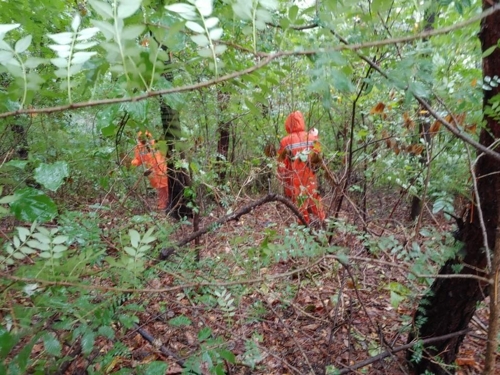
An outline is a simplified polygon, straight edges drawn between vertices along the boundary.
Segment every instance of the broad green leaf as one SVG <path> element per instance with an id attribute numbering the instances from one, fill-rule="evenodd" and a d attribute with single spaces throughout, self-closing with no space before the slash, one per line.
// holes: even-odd
<path id="1" fill-rule="evenodd" d="M 18 236 L 14 236 L 12 241 L 15 248 L 19 248 L 21 244 L 21 241 Z"/>
<path id="2" fill-rule="evenodd" d="M 213 10 L 213 0 L 195 0 L 195 5 L 198 10 L 203 17 L 208 17 L 212 14 Z"/>
<path id="3" fill-rule="evenodd" d="M 176 317 L 169 320 L 168 323 L 173 326 L 176 327 L 187 326 L 192 324 L 192 321 L 187 317 L 183 315 Z"/>
<path id="4" fill-rule="evenodd" d="M 199 342 L 204 341 L 209 338 L 212 334 L 212 330 L 208 327 L 203 327 L 198 333 L 198 340 L 201 341 Z"/>
<path id="5" fill-rule="evenodd" d="M 32 57 L 28 57 L 24 64 L 26 68 L 31 69 L 36 68 L 41 64 L 43 64 L 47 62 L 47 60 L 42 58 Z"/>
<path id="6" fill-rule="evenodd" d="M 73 19 L 71 25 L 72 30 L 76 32 L 80 26 L 81 22 L 81 18 L 79 14 L 77 13 Z"/>
<path id="7" fill-rule="evenodd" d="M 78 43 L 74 45 L 74 49 L 77 50 L 82 50 L 94 47 L 94 46 L 98 45 L 98 42 L 86 42 L 82 43 Z"/>
<path id="8" fill-rule="evenodd" d="M 54 202 L 42 192 L 33 188 L 28 187 L 16 191 L 14 195 L 15 195 L 17 199 L 10 203 L 11 212 L 15 215 L 18 220 L 32 222 L 36 220 L 39 222 L 44 222 L 52 220 L 57 214 L 57 208 Z"/>
<path id="9" fill-rule="evenodd" d="M 353 91 L 354 90 L 354 86 L 350 80 L 341 70 L 333 69 L 330 71 L 332 78 L 332 83 L 335 88 L 339 91 L 345 93 L 349 93 Z"/>
<path id="10" fill-rule="evenodd" d="M 205 23 L 205 27 L 209 29 L 214 27 L 218 24 L 219 20 L 217 17 L 210 17 L 204 21 Z M 187 27 L 187 22 L 186 25 Z"/>
<path id="11" fill-rule="evenodd" d="M 17 227 L 17 231 L 20 239 L 24 243 L 30 234 L 30 230 L 24 227 Z"/>
<path id="12" fill-rule="evenodd" d="M 110 39 L 114 36 L 115 32 L 113 25 L 107 22 L 98 20 L 94 20 L 92 19 L 91 21 L 104 35 L 107 41 L 108 40 Z"/>
<path id="13" fill-rule="evenodd" d="M 143 366 L 141 373 L 141 374 L 148 375 L 163 375 L 167 373 L 168 369 L 168 363 L 160 361 L 154 361 L 152 362 L 147 364 Z"/>
<path id="14" fill-rule="evenodd" d="M 70 46 L 68 45 L 48 45 L 48 47 L 55 51 L 61 57 L 66 57 L 70 55 Z"/>
<path id="15" fill-rule="evenodd" d="M 497 45 L 493 45 L 493 46 L 489 48 L 485 51 L 483 52 L 482 57 L 483 58 L 484 58 L 492 54 L 497 47 Z"/>
<path id="16" fill-rule="evenodd" d="M 137 255 L 137 250 L 134 248 L 127 246 L 125 246 L 124 249 L 125 252 L 132 257 L 136 257 Z"/>
<path id="17" fill-rule="evenodd" d="M 201 25 L 196 22 L 191 21 L 187 21 L 185 25 L 186 25 L 186 27 L 193 31 L 197 33 L 204 33 L 205 31 L 205 30 Z"/>
<path id="18" fill-rule="evenodd" d="M 47 164 L 43 163 L 35 169 L 34 173 L 34 177 L 37 182 L 41 184 L 46 188 L 52 191 L 57 191 L 62 184 L 64 183 L 64 179 L 69 176 L 69 167 L 67 163 L 63 161 L 59 161 L 52 164 Z M 75 56 L 80 53 L 90 53 L 88 52 L 78 52 Z"/>
<path id="19" fill-rule="evenodd" d="M 132 26 L 128 26 L 123 29 L 120 35 L 123 40 L 134 40 L 142 34 L 146 26 L 142 25 L 130 25 Z"/>
<path id="20" fill-rule="evenodd" d="M 216 55 L 220 55 L 226 51 L 227 47 L 226 45 L 222 44 L 214 46 L 214 50 Z"/>
<path id="21" fill-rule="evenodd" d="M 74 37 L 74 33 L 70 32 L 60 32 L 62 33 L 54 34 L 48 34 L 47 36 L 51 39 L 56 43 L 60 45 L 69 45 L 72 41 Z M 57 50 L 56 49 L 49 46 L 51 48 L 55 50 Z M 65 47 L 69 49 L 69 46 Z"/>
<path id="22" fill-rule="evenodd" d="M 1 38 L 1 34 L 0 37 L 0 50 L 5 50 L 12 51 L 12 47 L 7 43 L 3 40 Z"/>
<path id="23" fill-rule="evenodd" d="M 27 256 L 21 252 L 16 252 L 12 254 L 12 257 L 16 259 L 21 260 L 25 258 Z"/>
<path id="24" fill-rule="evenodd" d="M 89 60 L 91 57 L 97 54 L 97 52 L 91 51 L 93 52 L 85 51 L 86 52 L 81 51 L 74 53 L 72 60 L 71 61 L 71 62 L 73 65 L 82 64 Z"/>
<path id="25" fill-rule="evenodd" d="M 67 246 L 63 245 L 57 245 L 53 247 L 52 251 L 55 253 L 60 253 L 65 251 L 69 248 Z"/>
<path id="26" fill-rule="evenodd" d="M 81 340 L 81 345 L 83 354 L 88 355 L 93 350 L 95 341 L 95 333 L 93 332 L 86 332 L 83 336 Z"/>
<path id="27" fill-rule="evenodd" d="M 221 357 L 227 361 L 232 364 L 235 364 L 236 362 L 236 358 L 234 354 L 230 351 L 225 349 L 220 349 L 218 352 Z"/>
<path id="28" fill-rule="evenodd" d="M 99 28 L 97 27 L 92 27 L 90 28 L 86 28 L 79 31 L 76 39 L 77 41 L 81 41 L 89 39 L 96 35 L 99 31 Z M 111 26 L 112 27 L 111 25 L 106 23 L 107 22 L 100 21 L 103 23 Z"/>
<path id="29" fill-rule="evenodd" d="M 13 57 L 14 56 L 13 52 L 9 51 L 0 50 L 0 64 L 5 64 L 9 62 Z"/>
<path id="30" fill-rule="evenodd" d="M 27 245 L 32 248 L 35 249 L 42 251 L 46 251 L 50 249 L 50 245 L 46 243 L 41 242 L 36 240 L 29 240 L 28 242 L 27 240 Z"/>
<path id="31" fill-rule="evenodd" d="M 96 12 L 98 14 L 104 19 L 113 18 L 113 11 L 111 6 L 107 3 L 101 1 L 95 0 L 89 0 L 89 2 L 92 7 Z"/>
<path id="32" fill-rule="evenodd" d="M 68 241 L 68 236 L 62 235 L 58 235 L 60 236 L 57 236 L 52 239 L 52 243 L 55 245 L 58 245 L 64 243 Z"/>
<path id="33" fill-rule="evenodd" d="M 133 248 L 137 248 L 139 244 L 140 240 L 140 234 L 135 229 L 131 229 L 130 228 L 129 233 L 131 244 Z"/>
<path id="34" fill-rule="evenodd" d="M 295 21 L 297 18 L 299 9 L 297 5 L 294 5 L 290 7 L 288 11 L 288 17 L 291 21 Z"/>
<path id="35" fill-rule="evenodd" d="M 191 5 L 182 3 L 176 3 L 174 4 L 165 6 L 166 9 L 172 12 L 179 14 L 179 16 L 188 20 L 192 20 L 196 18 L 196 8 Z"/>
<path id="36" fill-rule="evenodd" d="M 210 48 L 206 47 L 199 50 L 198 49 L 198 53 L 201 57 L 210 58 L 212 57 L 212 52 Z"/>
<path id="37" fill-rule="evenodd" d="M 66 68 L 68 65 L 68 60 L 61 57 L 58 57 L 54 59 L 50 59 L 50 62 L 57 68 Z"/>
<path id="38" fill-rule="evenodd" d="M 209 43 L 209 41 L 205 34 L 199 34 L 197 35 L 195 35 L 191 36 L 191 38 L 198 46 L 203 47 L 207 46 Z"/>
<path id="39" fill-rule="evenodd" d="M 209 33 L 210 39 L 215 40 L 217 40 L 216 41 L 220 39 L 223 33 L 223 29 L 221 28 L 214 28 L 216 29 L 212 29 Z"/>
<path id="40" fill-rule="evenodd" d="M 5 359 L 18 340 L 15 336 L 10 334 L 11 333 L 5 330 L 2 330 L 2 332 L 0 335 L 0 359 Z M 2 26 L 1 24 L 0 27 Z"/>
<path id="41" fill-rule="evenodd" d="M 48 354 L 57 357 L 61 355 L 61 351 L 62 347 L 61 344 L 57 338 L 53 333 L 47 332 L 42 337 L 45 349 Z"/>
<path id="42" fill-rule="evenodd" d="M 17 199 L 19 198 L 14 195 L 7 195 L 9 196 L 5 196 L 0 199 L 0 204 L 9 204 L 13 202 Z"/>
<path id="43" fill-rule="evenodd" d="M 34 254 L 37 252 L 31 248 L 26 246 L 22 246 L 19 250 L 20 251 L 24 254 L 29 255 Z"/>
<path id="44" fill-rule="evenodd" d="M 123 19 L 127 18 L 131 16 L 140 8 L 141 4 L 141 0 L 128 0 L 126 1 L 127 2 L 123 1 L 118 6 L 117 12 L 117 16 L 122 19 Z"/>
<path id="45" fill-rule="evenodd" d="M 28 35 L 24 37 L 16 42 L 15 47 L 15 52 L 19 54 L 22 53 L 27 50 L 30 45 L 32 40 L 32 36 L 30 35 Z"/>
<path id="46" fill-rule="evenodd" d="M 19 27 L 22 24 L 0 24 L 0 37 L 2 33 L 3 34 L 4 34 Z"/>

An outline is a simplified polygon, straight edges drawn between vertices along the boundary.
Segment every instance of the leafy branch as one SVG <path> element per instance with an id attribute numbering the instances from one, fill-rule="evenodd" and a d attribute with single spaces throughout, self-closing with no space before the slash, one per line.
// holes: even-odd
<path id="1" fill-rule="evenodd" d="M 213 0 L 187 0 L 193 5 L 182 3 L 178 3 L 166 6 L 166 9 L 177 14 L 181 17 L 188 21 L 185 24 L 187 28 L 197 34 L 191 37 L 192 41 L 196 43 L 200 48 L 197 53 L 202 57 L 211 57 L 213 60 L 213 66 L 216 78 L 218 75 L 218 67 L 221 63 L 217 61 L 217 56 L 221 55 L 226 50 L 226 46 L 222 44 L 217 45 L 213 42 L 219 41 L 223 33 L 223 29 L 217 26 L 219 22 L 218 17 L 210 17 L 213 11 Z"/>

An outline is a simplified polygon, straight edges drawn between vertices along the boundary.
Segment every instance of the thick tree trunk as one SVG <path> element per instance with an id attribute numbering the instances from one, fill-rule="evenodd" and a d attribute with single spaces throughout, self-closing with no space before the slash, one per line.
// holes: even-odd
<path id="1" fill-rule="evenodd" d="M 421 301 L 414 318 L 414 328 L 409 337 L 409 341 L 419 338 L 424 338 L 443 335 L 461 330 L 466 328 L 476 310 L 477 303 L 483 300 L 488 292 L 488 285 L 481 281 L 463 278 L 436 279 L 427 295 Z M 487 277 L 487 259 L 476 201 L 472 204 L 461 233 L 466 257 L 449 260 L 440 271 L 442 275 L 455 273 L 454 266 L 459 265 L 464 266 L 458 274 Z M 490 157 L 482 155 L 476 166 L 476 173 L 478 189 L 478 196 L 480 201 L 488 239 L 488 247 L 492 252 L 495 247 L 499 210 L 498 202 L 500 191 L 500 164 Z M 460 336 L 435 343 L 430 346 L 423 346 L 422 359 L 417 363 L 411 362 L 418 375 L 428 371 L 437 375 L 454 373 L 453 365 L 464 336 Z M 482 20 L 480 36 L 483 51 L 496 44 L 500 38 L 500 11 Z M 485 146 L 490 146 L 495 140 L 500 138 L 500 124 L 495 120 L 485 115 L 486 126 L 480 133 L 480 143 Z M 497 48 L 493 53 L 483 59 L 483 76 L 500 75 L 500 52 Z M 492 90 L 484 91 L 484 107 L 489 106 L 489 100 L 500 92 L 500 87 L 493 87 Z M 483 9 L 490 8 L 491 0 L 483 0 Z M 414 350 L 408 352 L 408 360 L 418 352 Z M 500 151 L 500 147 L 496 146 L 496 152 Z"/>
<path id="2" fill-rule="evenodd" d="M 191 185 L 190 178 L 187 171 L 176 168 L 173 158 L 173 154 L 175 143 L 180 137 L 181 133 L 181 129 L 179 112 L 167 103 L 165 98 L 161 95 L 160 100 L 160 107 L 163 132 L 163 137 L 167 144 L 167 155 L 169 191 L 169 197 L 168 214 L 178 219 L 185 216 L 192 217 L 193 215 L 192 209 L 188 207 L 184 194 L 184 188 Z M 162 75 L 168 82 L 173 82 L 173 73 L 169 70 Z M 170 61 L 165 61 L 166 65 L 170 64 Z M 164 45 L 162 48 L 166 48 Z"/>

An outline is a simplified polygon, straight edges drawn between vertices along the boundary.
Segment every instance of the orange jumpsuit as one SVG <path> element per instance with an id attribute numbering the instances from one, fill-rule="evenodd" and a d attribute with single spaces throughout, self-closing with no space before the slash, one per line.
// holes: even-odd
<path id="1" fill-rule="evenodd" d="M 291 199 L 294 203 L 298 205 L 299 209 L 308 224 L 310 221 L 310 212 L 314 214 L 322 221 L 326 218 L 322 207 L 321 198 L 317 189 L 317 178 L 308 161 L 311 153 L 318 153 L 322 150 L 318 140 L 317 130 L 313 129 L 309 133 L 305 131 L 305 124 L 303 116 L 301 112 L 297 111 L 289 115 L 285 122 L 285 128 L 288 134 L 280 141 L 280 148 L 278 152 L 278 176 L 284 187 L 285 196 Z"/>
<path id="2" fill-rule="evenodd" d="M 165 210 L 167 207 L 169 195 L 168 190 L 167 166 L 165 158 L 160 152 L 154 149 L 154 140 L 149 132 L 145 131 L 143 135 L 142 131 L 138 133 L 138 142 L 135 148 L 135 156 L 131 163 L 134 166 L 140 166 L 142 163 L 148 170 L 149 174 L 148 176 L 151 186 L 157 190 L 158 198 L 158 210 Z"/>

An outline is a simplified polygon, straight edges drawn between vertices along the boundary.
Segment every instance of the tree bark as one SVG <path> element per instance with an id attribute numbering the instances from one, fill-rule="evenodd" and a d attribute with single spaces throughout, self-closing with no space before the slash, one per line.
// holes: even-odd
<path id="1" fill-rule="evenodd" d="M 180 220 L 183 216 L 192 217 L 193 215 L 192 209 L 188 207 L 184 194 L 185 187 L 190 186 L 191 181 L 187 171 L 177 168 L 176 167 L 172 156 L 174 151 L 175 141 L 179 139 L 181 134 L 181 129 L 179 112 L 167 103 L 165 97 L 160 96 L 160 107 L 163 135 L 167 145 L 167 158 L 169 193 L 168 214 Z M 162 76 L 169 82 L 173 82 L 173 75 L 171 70 L 167 70 Z M 170 65 L 170 60 L 165 62 L 166 66 Z M 161 47 L 166 50 L 166 46 Z"/>
<path id="2" fill-rule="evenodd" d="M 476 165 L 477 191 L 478 195 L 467 215 L 461 235 L 464 245 L 465 254 L 463 258 L 458 257 L 447 262 L 440 271 L 440 275 L 454 273 L 454 266 L 463 266 L 459 273 L 488 277 L 487 265 L 488 261 L 477 206 L 478 198 L 481 205 L 487 238 L 488 247 L 492 252 L 495 247 L 499 213 L 500 175 L 500 164 L 491 157 L 483 154 Z M 488 284 L 477 280 L 453 278 L 454 279 L 436 279 L 427 294 L 422 300 L 414 316 L 414 326 L 408 341 L 443 335 L 465 329 L 476 311 L 477 304 L 485 298 L 489 291 Z M 430 345 L 423 345 L 422 359 L 418 362 L 409 362 L 418 375 L 428 371 L 437 375 L 455 373 L 453 365 L 465 334 Z M 479 36 L 483 52 L 496 44 L 500 37 L 500 12 L 496 12 L 482 20 Z M 480 134 L 480 144 L 489 147 L 500 135 L 500 123 L 485 114 L 484 119 L 486 124 Z M 483 59 L 483 76 L 500 76 L 500 51 L 496 48 L 493 53 Z M 483 109 L 490 105 L 490 99 L 500 92 L 499 86 L 484 91 Z M 485 10 L 500 1 L 483 0 L 483 6 Z M 414 349 L 407 352 L 407 358 L 411 359 L 418 352 Z M 496 146 L 495 151 L 500 152 L 500 147 Z"/>

